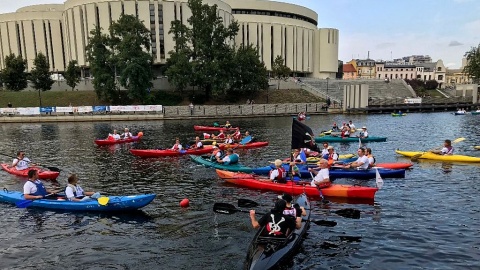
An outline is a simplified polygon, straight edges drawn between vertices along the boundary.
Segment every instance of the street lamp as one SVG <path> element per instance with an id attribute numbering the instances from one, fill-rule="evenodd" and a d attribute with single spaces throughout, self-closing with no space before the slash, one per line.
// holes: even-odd
<path id="1" fill-rule="evenodd" d="M 326 91 L 327 99 L 328 97 L 329 83 L 328 85 L 329 81 L 329 77 L 326 78 L 327 82 L 327 89 Z"/>

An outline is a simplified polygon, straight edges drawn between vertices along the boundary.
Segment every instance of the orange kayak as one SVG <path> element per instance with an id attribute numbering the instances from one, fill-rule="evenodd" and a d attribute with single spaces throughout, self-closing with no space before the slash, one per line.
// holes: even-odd
<path id="1" fill-rule="evenodd" d="M 216 171 L 220 178 L 229 183 L 244 187 L 255 189 L 266 190 L 281 192 L 287 192 L 293 195 L 299 195 L 303 193 L 307 194 L 309 196 L 319 196 L 320 194 L 318 189 L 309 185 L 299 185 L 293 181 L 289 181 L 285 184 L 275 183 L 268 181 L 260 181 L 268 179 L 259 177 L 251 174 L 241 173 L 219 170 L 217 169 Z M 379 189 L 375 187 L 370 187 L 346 185 L 333 184 L 328 187 L 321 189 L 322 194 L 327 197 L 357 198 L 358 199 L 369 199 L 373 200 L 376 192 Z"/>
<path id="2" fill-rule="evenodd" d="M 38 171 L 39 177 L 41 179 L 50 179 L 54 180 L 58 177 L 60 172 L 54 171 L 44 170 L 38 167 L 29 167 L 28 169 L 22 170 L 18 170 L 14 167 L 10 167 L 9 164 L 1 164 L 2 169 L 6 171 L 11 174 L 28 178 L 28 172 L 30 169 L 34 169 Z"/>

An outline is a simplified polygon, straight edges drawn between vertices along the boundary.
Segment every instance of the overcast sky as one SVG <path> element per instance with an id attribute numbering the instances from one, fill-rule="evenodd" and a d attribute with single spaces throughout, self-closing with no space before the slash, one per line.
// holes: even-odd
<path id="1" fill-rule="evenodd" d="M 473 46 L 477 46 L 480 42 L 480 0 L 281 0 L 285 2 L 294 3 L 314 10 L 319 16 L 319 27 L 338 28 L 340 33 L 339 59 L 347 62 L 353 58 L 366 58 L 370 50 L 370 58 L 387 60 L 415 54 L 428 54 L 435 60 L 442 59 L 447 67 L 460 68 L 462 56 Z M 21 7 L 34 4 L 57 3 L 63 3 L 63 0 L 1 0 L 0 13 L 12 12 Z"/>

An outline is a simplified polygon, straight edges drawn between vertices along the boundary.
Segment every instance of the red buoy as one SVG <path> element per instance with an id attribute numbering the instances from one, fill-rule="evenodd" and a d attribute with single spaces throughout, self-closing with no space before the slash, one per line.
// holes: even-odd
<path id="1" fill-rule="evenodd" d="M 189 206 L 189 202 L 188 198 L 183 199 L 180 203 L 180 206 L 183 207 L 187 207 Z"/>

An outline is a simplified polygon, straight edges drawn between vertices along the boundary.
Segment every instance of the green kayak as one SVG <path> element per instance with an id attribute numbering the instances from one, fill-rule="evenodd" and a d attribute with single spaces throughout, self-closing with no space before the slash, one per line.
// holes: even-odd
<path id="1" fill-rule="evenodd" d="M 206 157 L 190 155 L 191 160 L 206 167 L 210 167 L 218 169 L 236 172 L 252 173 L 252 168 L 250 167 L 244 166 L 240 164 L 235 164 L 225 165 L 215 162 L 211 161 L 207 158 Z"/>
<path id="2" fill-rule="evenodd" d="M 329 135 L 325 136 L 315 137 L 315 142 L 320 142 L 318 143 L 327 142 L 358 142 L 360 138 L 356 137 L 345 137 L 343 138 L 339 136 L 327 136 Z M 361 139 L 361 142 L 385 142 L 387 139 L 387 137 L 381 137 L 369 136 L 369 137 Z"/>

